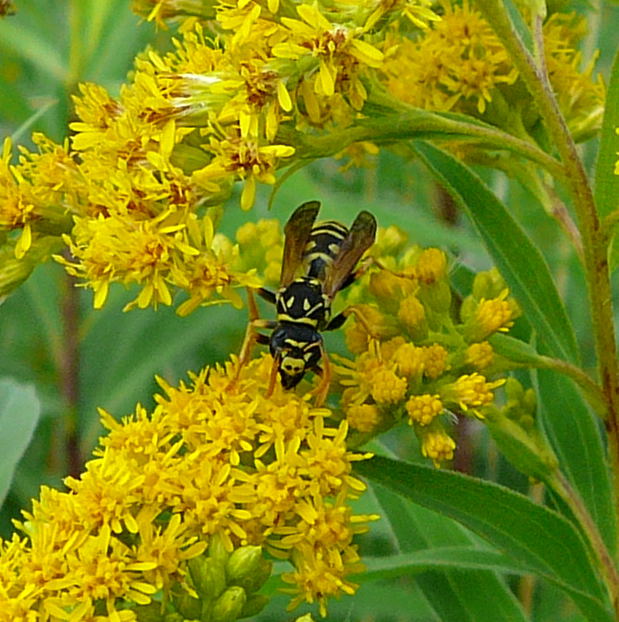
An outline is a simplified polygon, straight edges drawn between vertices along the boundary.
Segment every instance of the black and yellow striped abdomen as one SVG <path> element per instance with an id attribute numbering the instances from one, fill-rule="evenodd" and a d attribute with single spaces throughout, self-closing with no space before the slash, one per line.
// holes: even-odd
<path id="1" fill-rule="evenodd" d="M 303 261 L 305 268 L 305 274 L 310 277 L 321 280 L 324 279 L 326 267 L 331 264 L 338 253 L 343 242 L 346 238 L 349 232 L 347 227 L 335 221 L 327 221 L 315 225 L 312 229 L 311 234 L 303 255 Z"/>

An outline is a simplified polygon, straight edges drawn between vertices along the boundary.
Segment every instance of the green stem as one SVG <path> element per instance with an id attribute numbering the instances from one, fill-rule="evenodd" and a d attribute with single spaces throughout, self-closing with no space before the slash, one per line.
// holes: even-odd
<path id="1" fill-rule="evenodd" d="M 602 573 L 604 581 L 611 597 L 612 603 L 616 613 L 619 601 L 619 575 L 612 558 L 593 519 L 589 513 L 584 502 L 561 471 L 557 470 L 554 476 L 547 482 L 553 491 L 561 497 L 571 510 L 587 537 Z"/>
<path id="2" fill-rule="evenodd" d="M 505 46 L 529 91 L 544 121 L 551 143 L 555 146 L 566 173 L 566 185 L 572 197 L 583 244 L 583 254 L 599 377 L 607 407 L 606 427 L 608 432 L 610 457 L 613 468 L 616 513 L 619 517 L 619 471 L 619 389 L 618 368 L 609 271 L 607 260 L 606 237 L 601 227 L 588 178 L 564 119 L 560 111 L 543 62 L 538 66 L 513 27 L 505 9 L 504 3 L 498 0 L 476 0 L 485 17 Z M 541 18 L 537 15 L 534 19 L 534 34 L 536 45 L 542 60 L 544 50 Z M 612 589 L 613 598 L 617 596 L 617 589 Z M 618 606 L 616 597 L 613 605 Z"/>
<path id="3" fill-rule="evenodd" d="M 357 125 L 328 133 L 323 136 L 306 136 L 293 130 L 281 128 L 277 139 L 287 144 L 294 144 L 298 158 L 315 159 L 333 155 L 352 143 L 360 141 L 387 142 L 393 140 L 400 141 L 411 138 L 467 139 L 485 143 L 494 147 L 510 151 L 540 165 L 556 178 L 563 179 L 565 175 L 562 165 L 554 158 L 533 144 L 494 127 L 480 123 L 472 123 L 450 116 L 412 108 L 386 114 L 376 118 L 367 118 L 359 121 Z"/>
<path id="4" fill-rule="evenodd" d="M 572 379 L 581 389 L 585 398 L 594 411 L 605 418 L 607 405 L 604 394 L 599 385 L 586 373 L 579 367 L 562 360 L 544 356 L 540 356 L 538 361 L 534 362 L 530 367 L 536 367 L 542 369 L 549 369 L 565 375 Z"/>

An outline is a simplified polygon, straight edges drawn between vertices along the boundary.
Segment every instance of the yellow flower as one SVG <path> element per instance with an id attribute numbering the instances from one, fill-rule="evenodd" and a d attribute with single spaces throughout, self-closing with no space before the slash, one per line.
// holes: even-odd
<path id="1" fill-rule="evenodd" d="M 441 387 L 440 391 L 442 400 L 458 404 L 463 411 L 471 410 L 472 413 L 479 418 L 484 418 L 480 408 L 491 403 L 494 398 L 493 390 L 501 386 L 505 383 L 505 379 L 501 379 L 491 382 L 487 381 L 485 377 L 475 371 L 475 373 L 462 375 L 454 382 L 448 385 Z"/>
<path id="2" fill-rule="evenodd" d="M 324 17 L 316 5 L 302 4 L 296 7 L 300 20 L 286 17 L 280 19 L 287 32 L 286 40 L 275 44 L 272 49 L 272 53 L 276 58 L 287 59 L 307 59 L 314 68 L 314 73 L 306 74 L 312 85 L 311 92 L 303 91 L 306 107 L 315 109 L 318 104 L 312 100 L 312 92 L 323 97 L 332 97 L 337 91 L 346 94 L 355 109 L 360 109 L 367 96 L 367 92 L 360 79 L 360 75 L 365 67 L 376 68 L 382 66 L 383 56 L 381 51 L 363 39 L 364 29 L 360 27 L 352 28 L 332 23 Z"/>
<path id="3" fill-rule="evenodd" d="M 477 112 L 483 114 L 497 86 L 513 83 L 517 78 L 517 72 L 511 65 L 506 51 L 488 24 L 476 10 L 466 0 L 460 5 L 444 4 L 444 13 L 439 21 L 434 21 L 417 42 L 398 36 L 394 42 L 397 47 L 396 53 L 385 64 L 389 89 L 397 97 L 415 106 L 431 109 L 449 110 L 457 106 L 466 110 L 469 103 L 474 104 Z"/>
<path id="4" fill-rule="evenodd" d="M 371 432 L 375 430 L 380 422 L 380 413 L 376 405 L 372 404 L 351 404 L 346 410 L 346 418 L 351 428 L 360 432 Z"/>
<path id="5" fill-rule="evenodd" d="M 426 363 L 426 348 L 416 346 L 410 342 L 406 342 L 399 347 L 396 351 L 393 358 L 399 373 L 410 379 L 416 379 L 420 377 L 424 371 Z"/>
<path id="6" fill-rule="evenodd" d="M 247 210 L 252 207 L 255 199 L 256 185 L 257 181 L 271 185 L 275 183 L 275 167 L 279 159 L 289 157 L 294 154 L 295 150 L 292 146 L 278 144 L 261 145 L 255 139 L 236 136 L 230 136 L 220 139 L 211 136 L 209 148 L 215 155 L 211 162 L 204 167 L 193 172 L 192 178 L 199 185 L 207 185 L 212 181 L 216 182 L 233 174 L 245 182 L 241 196 L 241 208 Z"/>
<path id="7" fill-rule="evenodd" d="M 448 355 L 448 351 L 442 346 L 438 344 L 432 344 L 434 345 L 424 347 L 425 362 L 424 363 L 424 372 L 427 377 L 431 379 L 436 379 L 448 369 L 447 361 Z"/>
<path id="8" fill-rule="evenodd" d="M 478 303 L 473 316 L 468 321 L 465 330 L 465 334 L 468 339 L 476 342 L 481 341 L 497 331 L 506 332 L 514 325 L 514 310 L 513 306 L 507 298 L 509 292 L 505 288 L 497 298 L 489 299 L 481 299 Z"/>
<path id="9" fill-rule="evenodd" d="M 404 399 L 408 385 L 406 379 L 398 376 L 394 370 L 383 366 L 376 371 L 372 376 L 370 393 L 377 404 L 394 404 L 399 402 Z"/>
<path id="10" fill-rule="evenodd" d="M 199 17 L 203 19 L 212 19 L 214 16 L 214 10 L 209 3 L 206 3 L 201 0 L 132 0 L 132 11 L 144 17 L 149 21 L 154 21 L 159 27 L 166 28 L 165 19 L 177 18 L 189 15 Z"/>
<path id="11" fill-rule="evenodd" d="M 567 14 L 553 13 L 544 25 L 544 41 L 547 67 L 552 86 L 569 128 L 577 141 L 585 140 L 600 130 L 605 101 L 606 91 L 601 74 L 594 79 L 593 72 L 597 54 L 581 69 L 582 59 L 578 47 L 579 42 L 587 35 L 587 21 L 575 13 Z"/>
<path id="12" fill-rule="evenodd" d="M 465 357 L 466 363 L 480 370 L 481 370 L 487 367 L 492 363 L 494 356 L 494 352 L 492 346 L 486 341 L 479 343 L 474 343 L 468 346 L 466 350 Z"/>
<path id="13" fill-rule="evenodd" d="M 368 345 L 372 337 L 381 338 L 389 338 L 394 336 L 397 332 L 394 322 L 389 319 L 380 309 L 373 305 L 367 304 L 354 304 L 355 308 L 359 314 L 363 316 L 366 325 L 371 327 L 372 335 L 369 335 L 365 325 L 356 320 L 356 315 L 353 315 L 355 321 L 348 320 L 346 328 L 346 344 L 350 351 L 356 354 L 360 354 L 368 349 Z"/>
<path id="14" fill-rule="evenodd" d="M 420 337 L 424 335 L 426 329 L 425 318 L 425 309 L 417 297 L 413 293 L 402 300 L 398 312 L 398 318 L 410 333 L 416 337 Z"/>
<path id="15" fill-rule="evenodd" d="M 425 433 L 422 438 L 422 454 L 426 457 L 431 459 L 436 467 L 440 467 L 441 463 L 452 459 L 456 445 L 453 439 L 446 434 L 443 430 L 432 430 Z"/>
<path id="16" fill-rule="evenodd" d="M 270 398 L 266 398 L 272 360 L 266 356 L 238 370 L 236 361 L 191 376 L 191 383 L 173 387 L 160 380 L 163 391 L 152 414 L 138 406 L 134 415 L 116 423 L 104 410 L 101 415 L 109 433 L 81 478 L 67 478 L 68 493 L 45 488 L 20 527 L 26 537 L 0 545 L 0 610 L 34 620 L 33 611 L 43 611 L 59 619 L 88 620 L 97 612 L 125 622 L 135 619 L 131 605 L 148 604 L 157 592 L 174 604 L 190 589 L 194 598 L 202 598 L 199 584 L 189 588 L 185 580 L 189 561 L 219 546 L 225 555 L 248 544 L 265 548 L 296 567 L 286 578 L 296 596 L 292 603 L 318 601 L 324 610 L 327 597 L 354 592 L 355 586 L 346 576 L 360 568 L 353 538 L 376 516 L 354 515 L 348 501 L 359 496 L 366 486 L 352 475 L 352 462 L 369 457 L 348 451 L 346 421 L 333 428 L 324 418 L 332 414 L 326 409 L 313 409 L 308 400 L 278 388 Z"/>
<path id="17" fill-rule="evenodd" d="M 447 263 L 447 259 L 446 255 L 442 250 L 435 248 L 429 248 L 423 250 L 417 259 L 414 272 L 417 279 L 423 283 L 427 284 L 431 284 L 446 277 Z"/>
<path id="18" fill-rule="evenodd" d="M 443 410 L 443 405 L 438 395 L 423 394 L 425 395 L 414 395 L 410 397 L 405 406 L 410 418 L 410 423 L 417 423 L 423 426 L 429 425 Z"/>

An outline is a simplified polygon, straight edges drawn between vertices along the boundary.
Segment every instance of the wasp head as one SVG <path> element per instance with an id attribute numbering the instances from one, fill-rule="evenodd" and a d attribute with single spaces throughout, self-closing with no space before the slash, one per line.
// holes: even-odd
<path id="1" fill-rule="evenodd" d="M 310 327 L 297 324 L 286 324 L 282 323 L 272 333 L 270 344 L 271 354 L 278 363 L 278 369 L 282 385 L 286 389 L 292 389 L 301 381 L 307 371 L 317 371 L 317 367 L 321 357 L 322 349 L 322 340 L 318 332 Z"/>

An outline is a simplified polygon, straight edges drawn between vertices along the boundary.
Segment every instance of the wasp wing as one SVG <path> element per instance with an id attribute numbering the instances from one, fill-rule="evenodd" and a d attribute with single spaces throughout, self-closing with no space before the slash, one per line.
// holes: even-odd
<path id="1" fill-rule="evenodd" d="M 297 271 L 303 260 L 304 251 L 309 240 L 314 223 L 320 208 L 320 202 L 316 201 L 308 201 L 299 206 L 292 214 L 284 228 L 285 237 L 285 241 L 280 280 L 280 286 L 284 287 L 290 284 L 294 280 Z"/>
<path id="2" fill-rule="evenodd" d="M 350 276 L 360 259 L 367 249 L 371 247 L 375 240 L 377 224 L 373 215 L 365 210 L 358 214 L 332 263 L 328 268 L 324 284 L 324 292 L 329 298 L 333 298 L 342 287 Z"/>

